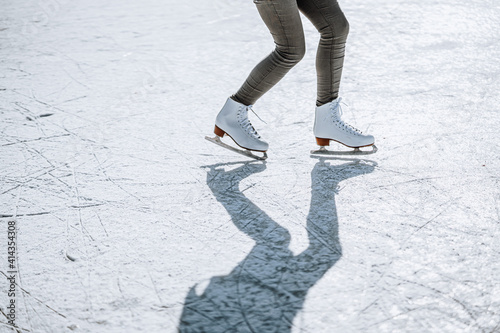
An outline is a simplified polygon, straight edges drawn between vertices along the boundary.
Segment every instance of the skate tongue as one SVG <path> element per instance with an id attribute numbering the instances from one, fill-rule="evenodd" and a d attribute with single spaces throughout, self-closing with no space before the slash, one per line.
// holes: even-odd
<path id="1" fill-rule="evenodd" d="M 362 134 L 362 132 L 356 128 L 349 124 L 345 123 L 342 119 L 343 113 L 342 104 L 346 106 L 349 106 L 344 102 L 342 101 L 342 97 L 338 97 L 337 99 L 332 102 L 331 109 L 331 113 L 334 117 L 337 122 L 343 127 L 354 134 Z M 328 114 L 325 118 L 325 121 L 328 117 Z"/>
<path id="2" fill-rule="evenodd" d="M 332 111 L 335 111 L 337 116 L 338 116 L 340 119 L 343 114 L 342 105 L 341 106 L 342 99 L 340 96 L 336 101 L 336 103 L 332 104 Z M 344 105 L 346 104 L 344 103 L 343 103 Z"/>
<path id="3" fill-rule="evenodd" d="M 243 129 L 248 132 L 255 137 L 255 138 L 260 139 L 260 136 L 253 126 L 247 116 L 241 123 Z"/>

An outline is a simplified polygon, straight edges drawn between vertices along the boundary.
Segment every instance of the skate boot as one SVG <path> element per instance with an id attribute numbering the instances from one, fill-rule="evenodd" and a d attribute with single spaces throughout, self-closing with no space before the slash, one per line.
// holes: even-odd
<path id="1" fill-rule="evenodd" d="M 314 128 L 314 133 L 317 143 L 321 149 L 310 152 L 314 154 L 365 154 L 374 153 L 377 149 L 374 145 L 374 137 L 371 135 L 364 135 L 361 131 L 346 123 L 341 119 L 342 113 L 340 102 L 341 102 L 341 98 L 337 98 L 331 102 L 316 108 Z M 335 141 L 351 148 L 356 148 L 352 151 L 335 152 L 326 150 L 324 146 L 329 146 L 331 140 Z M 363 151 L 358 148 L 372 146 L 373 146 L 371 151 Z"/>
<path id="2" fill-rule="evenodd" d="M 223 147 L 241 154 L 257 159 L 267 159 L 268 142 L 263 141 L 248 119 L 248 112 L 251 108 L 251 106 L 247 106 L 228 98 L 224 106 L 216 117 L 214 133 L 217 135 L 213 138 L 206 137 L 206 139 Z M 226 133 L 237 145 L 246 150 L 241 150 L 224 143 L 220 140 Z M 265 153 L 263 157 L 257 156 L 252 154 L 251 151 L 256 151 Z"/>

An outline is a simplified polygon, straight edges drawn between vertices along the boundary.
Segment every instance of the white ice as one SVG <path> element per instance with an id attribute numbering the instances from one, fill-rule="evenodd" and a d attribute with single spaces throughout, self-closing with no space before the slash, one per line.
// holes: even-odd
<path id="1" fill-rule="evenodd" d="M 268 163 L 244 163 L 247 159 L 203 140 L 212 133 L 215 116 L 228 96 L 237 90 L 255 64 L 273 49 L 273 42 L 252 1 L 208 0 L 173 1 L 89 0 L 0 0 L 0 215 L 0 271 L 7 275 L 7 221 L 16 220 L 18 229 L 17 320 L 18 332 L 231 332 L 500 332 L 500 61 L 500 3 L 496 0 L 341 0 L 341 5 L 351 25 L 342 85 L 346 120 L 375 136 L 379 152 L 369 156 L 324 160 L 310 157 L 309 150 L 316 148 L 312 130 L 316 83 L 314 62 L 318 35 L 313 26 L 304 18 L 308 52 L 302 62 L 253 107 L 266 124 L 253 117 L 253 124 L 270 145 Z M 0 308 L 6 312 L 7 282 L 0 284 Z M 0 332 L 12 332 L 4 315 L 0 314 Z"/>

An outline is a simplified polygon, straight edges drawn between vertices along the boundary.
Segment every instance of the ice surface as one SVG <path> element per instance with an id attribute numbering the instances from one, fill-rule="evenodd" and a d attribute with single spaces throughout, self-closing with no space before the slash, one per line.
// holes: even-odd
<path id="1" fill-rule="evenodd" d="M 375 135 L 379 150 L 375 155 L 328 160 L 309 157 L 315 146 L 312 127 L 315 98 L 315 52 L 318 36 L 312 25 L 304 19 L 307 43 L 306 58 L 253 107 L 267 125 L 254 118 L 252 122 L 270 145 L 268 162 L 241 163 L 245 158 L 205 141 L 204 136 L 212 134 L 215 116 L 228 96 L 239 87 L 253 66 L 273 49 L 272 41 L 251 0 L 134 1 L 0 0 L 0 211 L 5 245 L 6 222 L 18 216 L 18 323 L 21 332 L 227 332 L 500 332 L 500 113 L 500 36 L 500 3 L 495 0 L 418 0 L 342 1 L 341 5 L 351 25 L 341 93 L 349 105 L 344 115 L 352 124 Z M 7 303 L 6 284 L 0 284 L 0 304 L 3 312 Z M 7 247 L 0 248 L 0 270 L 5 275 Z M 0 332 L 11 332 L 4 317 L 0 316 Z"/>

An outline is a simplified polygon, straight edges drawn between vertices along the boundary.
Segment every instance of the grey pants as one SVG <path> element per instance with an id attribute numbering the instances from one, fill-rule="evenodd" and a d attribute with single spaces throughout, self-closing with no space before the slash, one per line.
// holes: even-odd
<path id="1" fill-rule="evenodd" d="M 299 10 L 312 22 L 321 35 L 316 59 L 317 81 L 317 106 L 325 104 L 338 97 L 340 83 L 343 65 L 346 41 L 349 30 L 349 24 L 339 6 L 337 0 L 254 0 L 260 15 L 270 31 L 276 45 L 275 50 L 254 68 L 245 82 L 236 94 L 231 97 L 238 102 L 248 105 L 252 105 L 264 94 L 283 78 L 288 71 L 302 59 L 305 53 L 305 44 L 303 28 L 299 13 Z"/>

